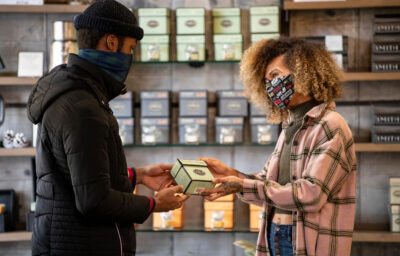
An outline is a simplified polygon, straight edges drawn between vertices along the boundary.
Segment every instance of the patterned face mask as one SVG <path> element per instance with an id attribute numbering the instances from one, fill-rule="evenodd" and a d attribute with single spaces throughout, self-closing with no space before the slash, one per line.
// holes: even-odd
<path id="1" fill-rule="evenodd" d="M 291 75 L 281 77 L 270 80 L 266 80 L 266 90 L 268 95 L 271 99 L 278 107 L 282 109 L 286 109 L 287 108 L 294 93 L 294 86 Z"/>

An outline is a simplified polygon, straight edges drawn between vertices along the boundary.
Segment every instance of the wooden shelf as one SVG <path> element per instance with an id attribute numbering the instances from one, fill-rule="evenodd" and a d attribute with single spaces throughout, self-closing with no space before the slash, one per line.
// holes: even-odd
<path id="1" fill-rule="evenodd" d="M 385 144 L 363 143 L 355 143 L 356 152 L 400 152 L 400 144 Z M 246 146 L 267 147 L 271 147 L 275 145 L 266 145 L 246 144 L 240 145 L 242 144 L 228 145 L 211 144 L 201 145 L 186 145 L 172 144 L 170 145 L 130 145 L 124 148 L 127 150 L 137 148 L 149 148 L 162 147 L 166 148 L 173 147 L 197 147 L 195 146 L 202 147 L 215 147 Z M 0 148 L 0 157 L 6 157 L 31 156 L 31 157 L 35 156 L 35 148 L 29 147 L 27 148 L 13 148 L 9 149 L 5 148 Z"/>
<path id="2" fill-rule="evenodd" d="M 348 73 L 344 73 L 344 77 L 343 81 L 389 81 L 400 80 L 400 72 L 383 73 L 365 72 L 350 72 Z M 0 75 L 0 86 L 32 86 L 37 82 L 39 78 L 35 77 L 29 78 L 31 77 L 14 77 L 10 76 L 2 77 Z"/>
<path id="3" fill-rule="evenodd" d="M 394 233 L 387 231 L 357 231 L 353 233 L 353 242 L 372 242 L 393 243 L 400 243 L 400 233 Z M 0 233 L 0 242 L 11 242 L 26 241 L 30 241 L 32 236 L 32 232 L 22 231 L 15 231 L 17 232 L 12 232 Z M 152 232 L 160 232 L 158 231 L 149 231 Z M 177 231 L 180 232 L 185 232 L 183 231 Z M 140 232 L 140 230 L 137 231 Z"/>
<path id="4" fill-rule="evenodd" d="M 32 237 L 32 232 L 22 231 L 15 231 L 17 232 L 12 232 L 0 233 L 0 242 L 13 242 L 26 241 L 30 241 Z"/>
<path id="5" fill-rule="evenodd" d="M 393 243 L 400 243 L 400 233 L 395 233 L 387 231 L 355 231 L 353 235 L 353 242 L 374 242 Z"/>
<path id="6" fill-rule="evenodd" d="M 310 2 L 295 2 L 292 0 L 284 0 L 284 10 L 302 10 L 325 9 L 337 9 L 360 8 L 370 8 L 391 7 L 400 7 L 400 0 L 356 0 L 336 1 L 332 1 Z"/>
<path id="7" fill-rule="evenodd" d="M 88 5 L 76 5 L 56 4 L 47 4 L 43 5 L 0 5 L 0 13 L 79 13 L 84 11 Z"/>
<path id="8" fill-rule="evenodd" d="M 0 77 L 0 86 L 31 86 L 35 84 L 38 80 L 39 78 L 32 77 L 34 78 L 28 77 L 13 77 L 9 76 L 11 77 Z"/>
<path id="9" fill-rule="evenodd" d="M 381 73 L 373 72 L 350 72 L 348 73 L 344 73 L 344 81 L 381 81 L 386 80 L 384 81 L 393 80 L 400 80 L 400 72 Z"/>

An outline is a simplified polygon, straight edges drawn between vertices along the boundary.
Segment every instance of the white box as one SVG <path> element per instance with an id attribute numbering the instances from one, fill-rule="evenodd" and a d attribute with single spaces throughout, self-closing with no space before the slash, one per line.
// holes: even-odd
<path id="1" fill-rule="evenodd" d="M 43 75 L 43 52 L 19 52 L 18 63 L 18 76 L 21 77 L 39 77 Z"/>

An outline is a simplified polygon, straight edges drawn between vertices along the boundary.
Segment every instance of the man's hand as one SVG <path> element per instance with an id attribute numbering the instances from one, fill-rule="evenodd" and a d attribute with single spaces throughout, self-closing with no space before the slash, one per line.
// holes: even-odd
<path id="1" fill-rule="evenodd" d="M 221 183 L 220 185 L 212 189 L 199 191 L 201 192 L 198 193 L 203 196 L 206 200 L 213 201 L 218 198 L 231 194 L 241 192 L 243 191 L 243 179 L 234 176 L 231 176 L 227 177 L 214 179 L 213 178 L 212 183 L 216 184 Z"/>
<path id="2" fill-rule="evenodd" d="M 156 164 L 154 165 L 150 165 L 136 169 L 137 180 L 137 184 L 142 184 L 154 191 L 159 191 L 169 186 L 174 183 L 174 182 L 170 174 L 170 170 L 173 166 L 170 164 Z"/>
<path id="3" fill-rule="evenodd" d="M 188 195 L 175 195 L 178 193 L 182 193 L 183 191 L 183 186 L 174 186 L 172 187 L 166 188 L 158 192 L 155 196 L 156 205 L 154 211 L 155 212 L 165 212 L 176 209 L 181 207 L 183 202 L 187 200 L 190 196 Z"/>
<path id="4" fill-rule="evenodd" d="M 238 176 L 238 171 L 234 170 L 234 169 L 229 167 L 219 160 L 211 158 L 199 158 L 199 160 L 201 160 L 207 163 L 209 169 L 215 178 L 221 178 L 229 176 Z"/>

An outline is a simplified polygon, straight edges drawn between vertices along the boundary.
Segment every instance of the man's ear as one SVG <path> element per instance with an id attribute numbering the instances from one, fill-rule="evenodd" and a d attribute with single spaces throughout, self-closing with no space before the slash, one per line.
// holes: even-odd
<path id="1" fill-rule="evenodd" d="M 107 50 L 111 51 L 112 52 L 117 52 L 118 50 L 119 43 L 118 41 L 118 37 L 112 34 L 107 34 L 106 37 L 106 44 Z"/>

